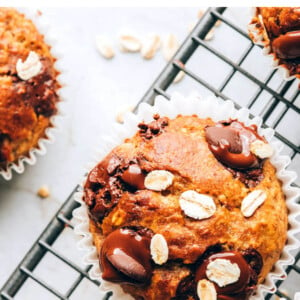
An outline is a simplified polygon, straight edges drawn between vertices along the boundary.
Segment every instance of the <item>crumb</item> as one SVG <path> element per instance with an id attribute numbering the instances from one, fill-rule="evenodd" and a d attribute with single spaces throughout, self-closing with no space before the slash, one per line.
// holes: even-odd
<path id="1" fill-rule="evenodd" d="M 38 189 L 37 194 L 40 198 L 46 198 L 50 196 L 50 194 L 48 186 L 44 185 L 42 186 Z"/>

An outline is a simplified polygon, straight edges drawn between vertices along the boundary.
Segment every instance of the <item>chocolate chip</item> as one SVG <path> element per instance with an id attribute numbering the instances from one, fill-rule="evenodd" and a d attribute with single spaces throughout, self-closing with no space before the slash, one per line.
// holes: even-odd
<path id="1" fill-rule="evenodd" d="M 107 258 L 114 267 L 119 271 L 127 276 L 131 279 L 138 282 L 142 283 L 143 282 L 147 279 L 147 272 L 145 268 L 137 261 L 132 257 L 128 255 L 120 249 L 116 248 L 112 254 L 106 256 Z"/>
<path id="2" fill-rule="evenodd" d="M 157 114 L 156 113 L 153 117 L 154 121 L 150 122 L 149 124 L 143 123 L 138 124 L 139 129 L 140 128 L 139 132 L 140 136 L 145 138 L 146 139 L 150 139 L 158 135 L 162 132 L 164 127 L 168 126 L 168 118 L 166 117 L 161 117 Z"/>

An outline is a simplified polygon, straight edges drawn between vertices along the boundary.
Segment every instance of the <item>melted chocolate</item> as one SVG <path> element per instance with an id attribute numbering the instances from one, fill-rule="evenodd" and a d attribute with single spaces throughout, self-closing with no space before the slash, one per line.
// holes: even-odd
<path id="1" fill-rule="evenodd" d="M 124 192 L 134 192 L 139 189 L 144 189 L 144 180 L 145 176 L 143 172 L 140 168 L 136 160 L 126 161 L 115 155 L 105 159 L 100 163 L 89 173 L 84 192 L 84 200 L 89 207 L 91 217 L 97 222 L 101 222 L 105 216 L 109 213 L 118 202 Z"/>
<path id="2" fill-rule="evenodd" d="M 263 265 L 263 260 L 259 252 L 256 250 L 252 248 L 246 249 L 248 250 L 243 251 L 243 256 L 244 258 L 257 275 L 259 275 Z"/>
<path id="3" fill-rule="evenodd" d="M 109 176 L 107 169 L 107 162 L 108 161 L 104 160 L 92 170 L 89 174 L 85 186 L 83 199 L 89 207 L 90 215 L 94 221 L 101 221 L 118 202 L 120 197 L 122 193 L 121 191 L 122 187 L 120 183 L 116 178 Z"/>
<path id="4" fill-rule="evenodd" d="M 135 284 L 144 284 L 150 281 L 152 274 L 152 270 L 150 248 L 150 243 L 152 235 L 151 231 L 145 228 L 137 227 L 133 227 L 129 228 L 123 228 L 115 230 L 107 236 L 101 248 L 100 255 L 100 267 L 102 271 L 102 278 L 109 281 L 113 282 Z"/>
<path id="5" fill-rule="evenodd" d="M 195 278 L 197 282 L 202 279 L 207 279 L 206 272 L 208 264 L 213 261 L 217 259 L 224 259 L 228 260 L 232 263 L 236 263 L 241 271 L 240 276 L 237 282 L 221 287 L 214 283 L 217 293 L 221 295 L 229 295 L 243 293 L 248 286 L 250 281 L 252 270 L 251 268 L 242 255 L 238 252 L 220 252 L 222 253 L 217 253 L 210 256 L 206 259 L 203 262 L 197 270 Z"/>
<path id="6" fill-rule="evenodd" d="M 272 47 L 274 52 L 276 53 L 279 58 L 286 59 L 294 59 L 300 57 L 300 30 L 296 30 L 298 31 L 294 31 L 288 32 L 279 36 L 272 41 Z"/>
<path id="7" fill-rule="evenodd" d="M 197 295 L 197 282 L 202 279 L 208 279 L 206 273 L 207 265 L 213 260 L 219 258 L 228 259 L 233 263 L 237 263 L 241 271 L 241 275 L 238 281 L 221 288 L 215 283 L 214 283 L 217 293 L 217 300 L 245 300 L 249 298 L 256 287 L 258 276 L 262 267 L 262 258 L 258 251 L 252 248 L 247 249 L 241 252 L 231 251 L 222 251 L 224 245 L 220 244 L 209 246 L 198 262 L 198 266 L 195 272 L 192 267 L 192 274 L 182 279 L 178 285 L 175 299 L 185 300 L 186 299 L 198 299 Z"/>
<path id="8" fill-rule="evenodd" d="M 166 117 L 161 117 L 157 114 L 156 113 L 153 117 L 154 121 L 153 121 L 148 124 L 147 124 L 143 122 L 137 125 L 140 129 L 139 132 L 140 136 L 145 138 L 146 139 L 151 139 L 155 136 L 159 135 L 163 131 L 164 127 L 168 126 L 168 118 Z"/>
<path id="9" fill-rule="evenodd" d="M 255 186 L 262 178 L 261 164 L 262 160 L 255 155 L 250 150 L 250 144 L 256 140 L 260 140 L 264 141 L 264 139 L 258 135 L 256 126 L 252 125 L 248 127 L 236 120 L 229 120 L 231 121 L 218 123 L 214 126 L 210 126 L 206 127 L 205 132 L 206 139 L 208 143 L 209 148 L 217 159 L 231 171 L 235 177 L 237 177 L 248 186 Z"/>

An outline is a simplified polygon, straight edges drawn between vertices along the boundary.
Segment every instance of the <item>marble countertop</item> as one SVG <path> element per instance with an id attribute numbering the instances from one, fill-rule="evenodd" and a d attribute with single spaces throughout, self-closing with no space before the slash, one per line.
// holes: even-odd
<path id="1" fill-rule="evenodd" d="M 116 45 L 118 33 L 126 27 L 142 36 L 152 32 L 163 35 L 174 33 L 181 42 L 187 36 L 189 24 L 197 21 L 198 8 L 40 8 L 43 17 L 47 18 L 59 42 L 60 49 L 64 56 L 64 79 L 66 83 L 65 93 L 64 116 L 59 122 L 60 129 L 55 134 L 55 143 L 47 147 L 47 155 L 40 157 L 34 166 L 27 166 L 24 174 L 14 174 L 13 179 L 8 182 L 0 178 L 0 287 L 4 283 L 63 202 L 81 178 L 87 164 L 91 159 L 96 150 L 97 136 L 105 134 L 115 121 L 116 113 L 122 106 L 137 103 L 165 65 L 165 61 L 159 52 L 154 59 L 147 61 L 142 59 L 140 54 L 124 54 L 116 49 L 117 56 L 111 60 L 106 60 L 100 56 L 95 47 L 95 35 L 104 33 L 111 37 Z M 52 259 L 40 271 L 50 284 L 55 277 L 62 290 L 73 275 L 71 271 L 62 272 L 51 279 L 49 274 L 54 273 Z M 75 238 L 71 232 L 58 242 L 66 252 L 80 263 L 80 255 L 73 252 Z M 25 284 L 23 294 L 15 299 L 55 299 L 50 295 L 37 292 L 37 296 L 32 296 L 31 292 L 34 285 Z M 72 299 L 81 299 L 88 291 L 96 299 L 100 299 L 98 290 L 83 285 Z M 249 14 L 249 9 L 236 9 L 231 10 L 232 17 L 246 27 L 248 20 L 239 16 Z M 45 184 L 50 188 L 50 197 L 42 199 L 37 196 L 37 189 Z M 173 88 L 182 86 L 184 90 L 195 89 L 195 85 L 183 81 Z M 208 76 L 213 70 L 207 69 Z M 235 52 L 233 44 L 231 50 Z"/>

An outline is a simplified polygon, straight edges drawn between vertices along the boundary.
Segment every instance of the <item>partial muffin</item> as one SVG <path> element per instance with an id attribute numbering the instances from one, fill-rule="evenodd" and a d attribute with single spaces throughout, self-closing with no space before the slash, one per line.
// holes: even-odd
<path id="1" fill-rule="evenodd" d="M 283 66 L 288 72 L 289 76 L 295 76 L 300 78 L 300 7 L 257 7 L 256 10 L 255 15 L 252 20 L 249 28 L 250 30 L 250 36 L 254 42 L 261 42 L 265 47 L 269 47 L 268 53 L 273 54 L 275 59 L 278 60 L 278 65 Z"/>
<path id="2" fill-rule="evenodd" d="M 97 251 L 103 280 L 120 284 L 123 290 L 135 299 L 198 299 L 210 295 L 212 299 L 248 299 L 255 290 L 258 283 L 261 283 L 279 258 L 286 241 L 287 233 L 287 210 L 280 182 L 276 177 L 276 171 L 268 159 L 272 154 L 272 148 L 257 132 L 256 125 L 247 126 L 235 119 L 216 122 L 209 118 L 200 118 L 195 115 L 184 116 L 180 115 L 173 119 L 156 115 L 151 123 L 140 123 L 138 132 L 111 151 L 89 174 L 85 183 L 83 198 L 88 207 L 90 219 L 90 228 Z"/>
<path id="3" fill-rule="evenodd" d="M 0 82 L 1 86 L 0 99 L 0 170 L 6 170 L 11 163 L 17 163 L 20 158 L 28 155 L 30 150 L 37 147 L 39 139 L 45 137 L 45 130 L 52 126 L 51 121 L 51 117 L 57 113 L 57 104 L 59 100 L 58 92 L 60 85 L 57 80 L 58 72 L 54 67 L 55 59 L 50 52 L 50 46 L 45 43 L 43 35 L 39 33 L 35 25 L 22 14 L 16 10 L 11 8 L 0 8 Z"/>

